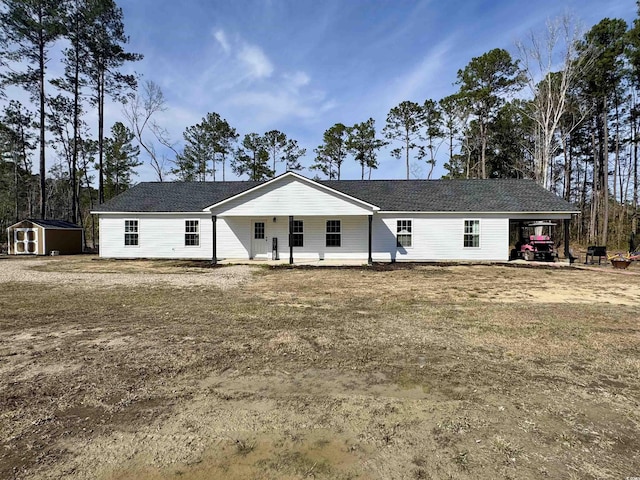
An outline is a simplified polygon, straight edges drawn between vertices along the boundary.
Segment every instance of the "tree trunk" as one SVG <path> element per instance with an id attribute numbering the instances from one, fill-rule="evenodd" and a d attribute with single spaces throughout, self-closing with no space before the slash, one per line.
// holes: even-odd
<path id="1" fill-rule="evenodd" d="M 410 178 L 409 156 L 409 147 L 410 141 L 408 133 L 408 129 L 407 131 L 407 135 L 405 138 L 406 142 L 405 146 L 406 160 L 406 179 L 409 180 Z M 363 172 L 363 176 L 364 178 L 364 174 Z"/>
<path id="2" fill-rule="evenodd" d="M 561 135 L 563 151 L 564 161 L 564 199 L 570 202 L 571 196 L 572 163 L 571 136 L 569 135 L 565 135 L 563 132 Z"/>
<path id="3" fill-rule="evenodd" d="M 588 159 L 586 155 L 584 157 L 584 176 L 582 182 L 581 196 L 580 205 L 580 210 L 582 213 L 580 216 L 581 233 L 584 238 L 585 234 L 584 233 L 586 229 L 586 207 L 587 197 L 588 175 Z"/>
<path id="4" fill-rule="evenodd" d="M 634 122 L 633 131 L 633 191 L 632 198 L 633 200 L 632 205 L 633 209 L 632 224 L 632 233 L 638 233 L 638 216 L 640 207 L 638 204 L 638 180 L 639 182 L 638 173 L 638 129 L 637 118 Z"/>
<path id="5" fill-rule="evenodd" d="M 74 19 L 75 23 L 74 60 L 74 101 L 73 124 L 73 144 L 71 173 L 72 201 L 72 212 L 71 217 L 72 223 L 77 223 L 78 219 L 78 215 L 79 203 L 77 185 L 77 172 L 79 123 L 79 100 L 80 94 L 79 87 L 80 65 L 80 47 L 79 32 L 80 24 L 78 16 L 78 12 L 79 8 L 78 1 L 76 1 Z"/>
<path id="6" fill-rule="evenodd" d="M 98 88 L 98 139 L 99 161 L 99 174 L 98 203 L 100 204 L 104 203 L 104 175 L 103 171 L 104 141 L 104 99 L 105 77 L 104 69 L 102 69 L 99 75 Z"/>
<path id="7" fill-rule="evenodd" d="M 619 171 L 621 167 L 620 163 L 620 148 L 619 101 L 617 89 L 614 92 L 615 126 L 615 144 L 613 178 L 612 182 L 613 188 L 612 197 L 614 201 L 614 220 L 617 219 L 616 230 L 616 245 L 621 245 L 621 236 L 623 228 L 623 205 L 622 198 L 623 192 L 622 185 L 620 185 L 620 205 L 617 204 L 618 181 L 621 177 Z"/>
<path id="8" fill-rule="evenodd" d="M 599 200 L 599 180 L 598 156 L 595 130 L 592 133 L 592 145 L 594 162 L 593 162 L 592 185 L 592 192 L 590 206 L 589 242 L 594 243 L 597 236 L 597 216 Z"/>
<path id="9" fill-rule="evenodd" d="M 39 90 L 40 126 L 40 159 L 39 163 L 40 185 L 40 218 L 46 219 L 46 164 L 45 149 L 46 145 L 45 128 L 45 84 L 44 80 L 45 76 L 45 48 L 42 29 L 40 30 L 39 53 Z"/>
<path id="10" fill-rule="evenodd" d="M 14 188 L 15 210 L 15 221 L 16 223 L 20 221 L 19 214 L 19 184 L 18 165 L 18 161 L 15 149 L 15 144 L 13 147 L 14 172 Z"/>
<path id="11" fill-rule="evenodd" d="M 607 245 L 608 237 L 609 196 L 609 179 L 608 175 L 609 161 L 609 151 L 608 147 L 609 141 L 607 111 L 607 101 L 605 97 L 604 104 L 604 108 L 602 113 L 603 139 L 601 146 L 600 146 L 602 158 L 602 191 L 603 209 L 602 214 L 603 218 L 602 237 L 601 245 Z"/>
<path id="12" fill-rule="evenodd" d="M 486 150 L 487 144 L 486 131 L 487 127 L 482 120 L 480 125 L 481 135 L 481 178 L 486 179 Z"/>

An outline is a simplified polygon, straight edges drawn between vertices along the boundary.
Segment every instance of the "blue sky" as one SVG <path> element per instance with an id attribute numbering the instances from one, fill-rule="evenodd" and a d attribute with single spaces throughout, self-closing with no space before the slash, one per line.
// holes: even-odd
<path id="1" fill-rule="evenodd" d="M 338 121 L 348 125 L 373 117 L 380 133 L 389 109 L 405 99 L 422 103 L 427 97 L 437 100 L 455 91 L 456 72 L 473 58 L 499 46 L 516 55 L 515 42 L 524 38 L 529 31 L 543 29 L 546 20 L 569 11 L 587 29 L 605 17 L 620 17 L 631 23 L 636 15 L 635 0 L 484 0 L 468 1 L 260 0 L 118 0 L 124 12 L 126 32 L 130 37 L 129 50 L 144 54 L 145 58 L 130 68 L 161 86 L 167 101 L 167 110 L 157 119 L 179 143 L 185 127 L 198 123 L 207 112 L 217 112 L 242 134 L 279 129 L 308 149 L 302 164 L 309 166 L 313 160 L 313 149 L 321 143 L 322 132 Z M 403 178 L 403 164 L 384 150 L 379 154 L 380 166 L 372 178 Z M 349 158 L 343 168 L 343 178 L 359 178 L 359 166 Z M 107 126 L 122 118 L 118 104 L 108 107 Z M 147 166 L 140 168 L 137 181 L 154 180 L 152 170 Z M 436 177 L 443 173 L 442 160 L 436 169 Z"/>

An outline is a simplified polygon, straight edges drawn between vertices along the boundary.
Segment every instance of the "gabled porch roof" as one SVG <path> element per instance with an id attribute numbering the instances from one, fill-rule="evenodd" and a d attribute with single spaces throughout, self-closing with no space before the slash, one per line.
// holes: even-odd
<path id="1" fill-rule="evenodd" d="M 380 211 L 379 207 L 355 197 L 312 180 L 293 172 L 288 172 L 271 180 L 209 206 L 203 209 L 219 216 L 268 216 L 359 215 L 370 215 L 376 211 Z"/>

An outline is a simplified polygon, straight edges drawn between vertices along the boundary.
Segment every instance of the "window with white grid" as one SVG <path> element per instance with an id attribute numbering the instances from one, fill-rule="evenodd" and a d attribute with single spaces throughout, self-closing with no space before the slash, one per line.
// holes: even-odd
<path id="1" fill-rule="evenodd" d="M 185 246 L 199 246 L 199 220 L 185 220 Z"/>

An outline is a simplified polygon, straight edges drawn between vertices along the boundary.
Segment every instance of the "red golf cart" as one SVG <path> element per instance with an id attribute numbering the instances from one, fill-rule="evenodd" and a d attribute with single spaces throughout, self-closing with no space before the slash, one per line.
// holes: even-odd
<path id="1" fill-rule="evenodd" d="M 542 261 L 551 262 L 555 261 L 558 255 L 553 236 L 553 228 L 557 225 L 553 222 L 537 221 L 522 226 L 519 240 L 512 251 L 511 259 L 523 259 L 527 261 Z"/>

